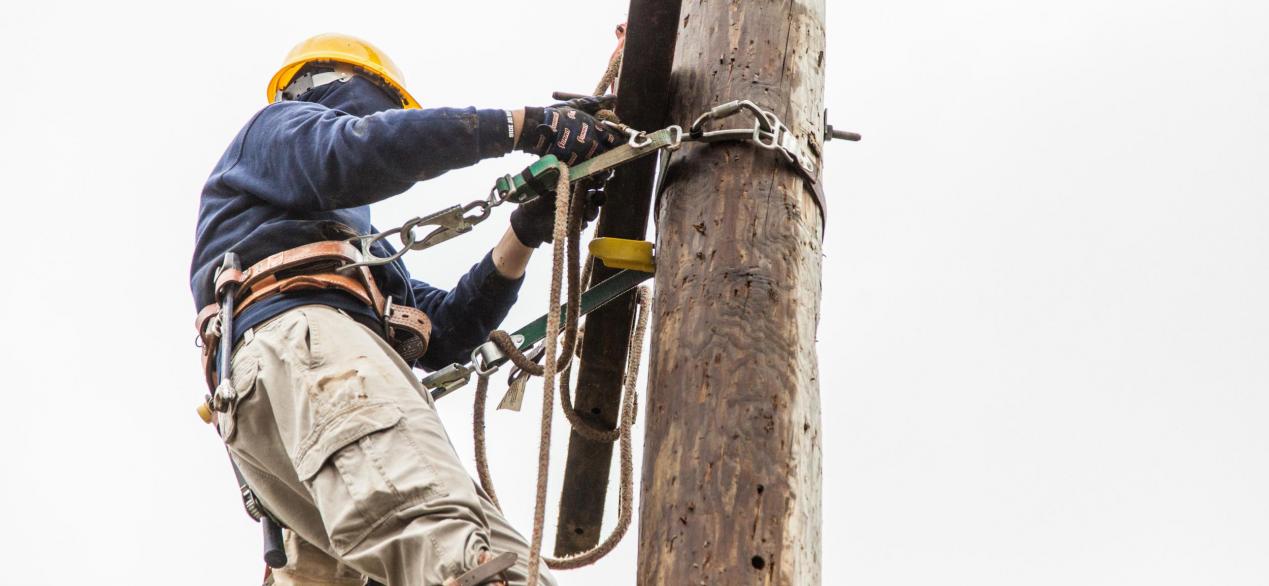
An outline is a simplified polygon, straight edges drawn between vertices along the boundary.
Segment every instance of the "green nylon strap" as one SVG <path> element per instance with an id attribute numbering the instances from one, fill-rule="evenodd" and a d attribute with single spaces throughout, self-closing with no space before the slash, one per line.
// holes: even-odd
<path id="1" fill-rule="evenodd" d="M 632 146 L 628 143 L 610 150 L 596 157 L 570 167 L 570 182 L 575 182 L 585 178 L 597 175 L 666 148 L 677 146 L 682 140 L 682 130 L 672 127 L 646 135 L 639 146 Z M 523 203 L 542 195 L 525 181 L 522 175 L 509 175 L 499 179 L 496 184 L 497 192 L 504 194 L 504 199 L 513 203 Z M 541 185 L 554 186 L 556 182 L 558 159 L 552 155 L 547 155 L 530 165 L 525 171 L 533 176 Z"/>
<path id="2" fill-rule="evenodd" d="M 653 276 L 653 273 L 631 270 L 623 270 L 582 293 L 580 315 L 586 315 L 611 302 Z M 439 400 L 466 385 L 474 371 L 471 365 L 452 364 L 425 377 L 421 382 L 430 392 L 434 400 Z M 511 337 L 522 336 L 522 341 L 517 347 L 521 352 L 525 352 L 545 337 L 547 315 L 544 315 L 513 333 Z M 510 361 L 506 355 L 491 359 L 484 367 L 495 369 Z M 560 309 L 562 320 L 567 309 L 566 303 Z M 485 344 L 481 348 L 492 346 L 491 342 Z"/>
<path id="3" fill-rule="evenodd" d="M 622 270 L 584 292 L 581 298 L 580 315 L 586 315 L 609 303 L 653 276 L 653 273 L 631 270 Z M 512 335 L 524 336 L 524 341 L 517 347 L 522 351 L 527 350 L 545 337 L 547 315 L 544 315 L 515 331 Z M 565 319 L 566 304 L 560 307 L 561 319 Z"/>

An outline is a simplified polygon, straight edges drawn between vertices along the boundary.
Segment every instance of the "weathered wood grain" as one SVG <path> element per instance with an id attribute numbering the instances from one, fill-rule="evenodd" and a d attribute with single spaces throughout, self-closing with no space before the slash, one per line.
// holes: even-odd
<path id="1" fill-rule="evenodd" d="M 689 145 L 674 159 L 658 208 L 657 275 L 641 493 L 639 584 L 818 584 L 820 580 L 821 488 L 820 406 L 815 342 L 821 291 L 821 214 L 803 180 L 771 152 L 744 145 Z M 824 0 L 690 0 L 683 5 L 673 73 L 673 119 L 685 125 L 712 105 L 747 98 L 777 113 L 817 154 L 823 151 Z M 726 122 L 727 128 L 753 124 L 748 117 Z"/>

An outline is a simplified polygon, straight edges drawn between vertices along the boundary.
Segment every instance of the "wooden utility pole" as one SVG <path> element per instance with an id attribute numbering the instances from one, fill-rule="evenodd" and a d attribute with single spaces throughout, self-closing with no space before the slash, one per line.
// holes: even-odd
<path id="1" fill-rule="evenodd" d="M 819 584 L 821 562 L 821 464 L 820 409 L 815 346 L 821 291 L 822 212 L 804 179 L 774 152 L 740 142 L 688 145 L 674 159 L 657 206 L 658 231 L 656 289 L 641 498 L 639 584 Z M 822 151 L 824 131 L 825 0 L 773 0 L 761 2 L 701 0 L 683 3 L 673 67 L 671 119 L 683 125 L 720 103 L 746 98 L 777 114 L 817 158 Z M 736 117 L 713 125 L 729 128 L 753 125 L 752 117 Z"/>

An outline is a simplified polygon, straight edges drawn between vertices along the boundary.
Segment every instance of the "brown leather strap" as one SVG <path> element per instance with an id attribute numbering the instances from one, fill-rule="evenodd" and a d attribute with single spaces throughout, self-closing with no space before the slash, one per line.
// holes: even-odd
<path id="1" fill-rule="evenodd" d="M 200 337 L 205 348 L 209 345 L 207 327 L 212 319 L 218 316 L 220 309 L 219 304 L 213 303 L 203 308 L 198 312 L 195 323 L 196 330 Z"/>
<path id="2" fill-rule="evenodd" d="M 365 283 L 367 290 L 370 294 L 371 305 L 374 309 L 377 315 L 384 316 L 387 308 L 387 304 L 371 272 L 369 267 L 362 266 L 358 268 L 362 281 Z"/>
<path id="3" fill-rule="evenodd" d="M 292 291 L 315 289 L 332 289 L 339 290 L 352 295 L 365 305 L 372 305 L 372 297 L 364 283 L 360 279 L 343 275 L 338 273 L 319 273 L 293 276 L 279 280 L 275 280 L 266 286 L 256 288 L 250 291 L 248 295 L 240 301 L 236 309 L 236 313 L 240 312 L 246 307 L 275 295 Z"/>
<path id="4" fill-rule="evenodd" d="M 342 265 L 356 262 L 359 253 L 350 243 L 343 241 L 321 241 L 286 250 L 272 255 L 251 266 L 243 273 L 240 291 L 248 293 L 258 287 L 268 287 L 276 281 L 275 274 L 301 268 L 309 268 L 309 273 L 328 272 Z"/>
<path id="5" fill-rule="evenodd" d="M 373 309 L 384 323 L 384 335 L 406 362 L 413 362 L 426 352 L 432 325 L 425 313 L 412 307 L 392 305 L 383 296 L 368 267 L 360 267 L 354 272 L 337 272 L 341 266 L 357 262 L 360 253 L 347 241 L 322 241 L 286 250 L 267 257 L 244 271 L 226 271 L 216 277 L 215 290 L 218 298 L 227 284 L 239 284 L 238 301 L 235 308 L 235 316 L 251 305 L 278 294 L 301 290 L 336 290 L 345 292 Z M 201 309 L 197 315 L 195 325 L 203 344 L 203 362 L 210 389 L 214 386 L 211 360 L 219 340 L 219 332 L 211 326 L 220 309 L 219 304 L 213 303 Z M 279 277 L 279 273 L 300 272 L 296 274 Z"/>
<path id="6" fill-rule="evenodd" d="M 237 284 L 241 285 L 245 277 L 243 271 L 236 269 L 222 270 L 217 274 L 214 286 L 214 292 L 218 298 L 223 292 L 225 287 L 230 284 Z"/>
<path id="7" fill-rule="evenodd" d="M 227 271 L 217 276 L 214 290 L 218 297 L 226 284 L 235 283 L 239 285 L 239 301 L 235 310 L 236 314 L 252 303 L 279 292 L 296 289 L 300 282 L 290 282 L 291 278 L 276 279 L 277 273 L 310 267 L 312 274 L 343 276 L 332 271 L 341 265 L 356 262 L 358 255 L 356 248 L 346 241 L 322 241 L 286 250 L 272 255 L 249 267 L 246 271 Z M 367 303 L 381 307 L 382 303 L 374 304 L 375 299 L 383 299 L 379 291 L 367 292 L 374 280 L 365 281 L 370 273 L 365 269 L 362 286 L 355 284 L 356 279 L 342 280 L 337 285 L 333 280 L 313 284 L 315 288 L 336 288 L 345 289 Z M 200 334 L 205 336 L 206 326 L 219 310 L 218 305 L 213 303 L 201 309 L 196 320 L 196 328 Z"/>
<path id="8" fill-rule="evenodd" d="M 396 305 L 388 306 L 388 311 L 384 318 L 388 340 L 407 363 L 411 363 L 421 357 L 426 352 L 432 327 L 430 320 L 424 312 L 413 307 Z"/>

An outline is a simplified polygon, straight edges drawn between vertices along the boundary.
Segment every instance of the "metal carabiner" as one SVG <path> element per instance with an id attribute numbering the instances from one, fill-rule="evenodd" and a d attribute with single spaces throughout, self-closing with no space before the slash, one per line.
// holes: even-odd
<path id="1" fill-rule="evenodd" d="M 683 127 L 676 125 L 668 126 L 666 130 L 670 131 L 671 137 L 670 142 L 664 148 L 668 151 L 677 151 L 682 145 L 685 133 Z"/>
<path id="2" fill-rule="evenodd" d="M 703 125 L 710 120 L 719 120 L 731 117 L 742 110 L 750 111 L 758 120 L 758 125 L 764 130 L 769 131 L 773 130 L 770 126 L 766 116 L 768 113 L 750 100 L 736 100 L 715 107 L 700 116 L 694 121 L 689 130 L 691 136 L 699 138 L 703 133 Z"/>
<path id="3" fill-rule="evenodd" d="M 601 124 L 629 136 L 627 145 L 635 149 L 641 149 L 650 145 L 654 142 L 647 134 L 643 132 L 625 125 L 608 120 L 602 120 Z"/>
<path id="4" fill-rule="evenodd" d="M 632 148 L 641 149 L 651 145 L 653 141 L 648 137 L 646 133 L 632 129 L 629 129 L 630 139 L 627 144 Z"/>
<path id="5" fill-rule="evenodd" d="M 764 131 L 776 133 L 784 126 L 776 114 L 772 112 L 765 110 L 750 101 L 745 101 L 744 106 L 753 113 Z"/>
<path id="6" fill-rule="evenodd" d="M 486 200 L 477 200 L 462 207 L 463 214 L 462 218 L 469 228 L 484 221 L 491 215 L 492 207 L 498 204 L 493 204 Z M 466 214 L 477 208 L 481 209 L 481 213 L 474 216 Z"/>
<path id="7" fill-rule="evenodd" d="M 489 217 L 490 209 L 484 201 L 476 201 L 463 206 L 456 205 L 428 216 L 412 220 L 402 227 L 408 229 L 402 234 L 409 234 L 413 240 L 413 228 L 420 226 L 429 225 L 438 227 L 423 238 L 406 247 L 411 250 L 418 251 L 426 249 L 471 231 L 474 226 Z M 467 216 L 467 213 L 476 208 L 482 208 L 482 214 L 475 216 Z"/>
<path id="8" fill-rule="evenodd" d="M 377 257 L 371 249 L 374 243 L 402 232 L 402 227 L 398 227 L 372 235 L 358 236 L 350 239 L 358 249 L 360 258 L 358 262 L 349 264 L 339 267 L 337 271 L 344 272 L 363 267 L 371 267 L 383 265 L 394 262 L 400 258 L 409 250 L 408 246 L 387 257 Z M 408 239 L 412 245 L 413 241 L 411 234 Z"/>
<path id="9" fill-rule="evenodd" d="M 504 179 L 510 185 L 511 179 L 509 174 L 493 186 L 486 200 L 490 208 L 496 207 L 506 202 L 506 198 L 510 192 L 509 190 L 505 192 L 499 187 Z"/>
<path id="10" fill-rule="evenodd" d="M 782 134 L 789 133 L 788 129 L 774 113 L 762 110 L 754 105 L 756 121 L 753 133 L 753 140 L 759 147 L 769 150 L 775 150 L 781 148 Z"/>

